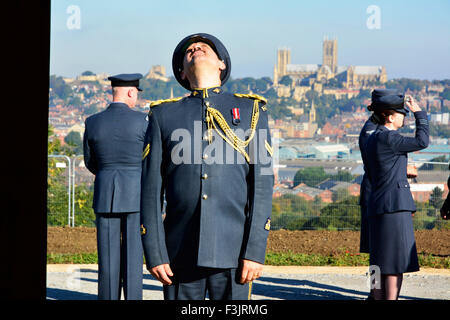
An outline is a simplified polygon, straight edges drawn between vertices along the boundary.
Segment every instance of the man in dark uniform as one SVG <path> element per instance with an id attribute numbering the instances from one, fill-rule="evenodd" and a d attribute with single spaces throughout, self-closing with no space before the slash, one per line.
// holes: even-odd
<path id="1" fill-rule="evenodd" d="M 155 102 L 151 105 L 149 129 L 147 133 L 143 158 L 141 204 L 143 245 L 147 266 L 152 275 L 164 283 L 164 299 L 205 299 L 207 292 L 210 299 L 250 299 L 251 283 L 261 275 L 270 224 L 273 181 L 273 174 L 271 157 L 273 150 L 268 127 L 266 100 L 258 95 L 241 95 L 224 92 L 222 86 L 230 75 L 231 63 L 227 50 L 217 38 L 208 34 L 194 34 L 183 39 L 176 48 L 173 55 L 173 71 L 180 84 L 192 93 L 187 97 Z M 167 202 L 165 220 L 161 215 L 162 198 L 164 194 Z"/>
<path id="2" fill-rule="evenodd" d="M 142 164 L 142 153 L 145 135 L 148 124 L 147 114 L 130 109 L 135 106 L 139 89 L 139 80 L 142 74 L 121 74 L 107 78 L 111 81 L 113 96 L 113 101 L 106 110 L 89 117 L 85 120 L 84 147 L 84 158 L 86 166 L 95 176 L 93 207 L 96 214 L 98 261 L 99 261 L 98 290 L 98 299 L 120 300 L 122 287 L 124 291 L 124 299 L 137 300 L 142 299 L 143 262 L 142 245 L 140 237 L 140 184 Z"/>

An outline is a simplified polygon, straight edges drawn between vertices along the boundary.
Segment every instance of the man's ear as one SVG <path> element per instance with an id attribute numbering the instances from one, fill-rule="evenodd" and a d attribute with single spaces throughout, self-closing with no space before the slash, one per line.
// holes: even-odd
<path id="1" fill-rule="evenodd" d="M 226 69 L 226 65 L 224 61 L 222 60 L 220 60 L 219 63 L 219 69 L 222 71 Z"/>

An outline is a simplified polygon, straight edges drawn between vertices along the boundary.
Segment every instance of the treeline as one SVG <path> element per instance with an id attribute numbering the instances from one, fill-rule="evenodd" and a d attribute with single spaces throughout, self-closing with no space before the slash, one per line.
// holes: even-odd
<path id="1" fill-rule="evenodd" d="M 348 196 L 338 201 L 329 204 L 322 202 L 318 196 L 313 200 L 307 200 L 299 196 L 292 194 L 288 194 L 273 199 L 272 208 L 271 230 L 283 229 L 292 230 L 318 230 L 322 229 L 331 230 L 360 230 L 361 219 L 361 215 L 358 196 Z M 434 190 L 429 202 L 416 202 L 417 211 L 413 218 L 413 224 L 415 229 L 446 229 L 450 228 L 450 224 L 442 220 L 439 215 L 439 209 L 442 204 L 442 194 Z"/>
<path id="2" fill-rule="evenodd" d="M 353 175 L 348 171 L 338 170 L 337 174 L 330 174 L 326 173 L 323 167 L 309 167 L 303 168 L 298 170 L 295 175 L 293 181 L 293 185 L 294 187 L 302 183 L 303 183 L 310 187 L 316 187 L 320 183 L 328 179 L 330 180 L 339 181 L 350 182 L 355 179 L 358 175 Z"/>

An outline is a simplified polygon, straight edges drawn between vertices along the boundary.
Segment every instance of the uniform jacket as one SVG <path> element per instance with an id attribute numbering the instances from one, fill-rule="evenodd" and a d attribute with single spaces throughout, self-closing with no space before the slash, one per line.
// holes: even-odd
<path id="1" fill-rule="evenodd" d="M 360 206 L 367 206 L 369 202 L 369 199 L 371 187 L 369 178 L 367 172 L 366 165 L 367 161 L 366 156 L 366 146 L 368 139 L 372 133 L 377 129 L 377 124 L 370 119 L 365 122 L 365 123 L 360 133 L 358 142 L 362 157 L 364 166 L 364 173 L 363 178 L 361 183 L 360 198 Z"/>
<path id="2" fill-rule="evenodd" d="M 125 103 L 112 103 L 107 109 L 87 118 L 85 122 L 85 131 L 83 140 L 85 165 L 95 176 L 93 207 L 96 213 L 119 212 L 140 212 L 140 187 L 142 152 L 148 122 L 144 113 L 132 110 Z"/>
<path id="3" fill-rule="evenodd" d="M 398 211 L 410 211 L 415 212 L 416 208 L 410 191 L 410 187 L 407 178 L 407 153 L 417 151 L 426 148 L 429 142 L 429 128 L 426 111 L 420 111 L 414 113 L 416 121 L 416 128 L 415 137 L 407 137 L 403 136 L 395 130 L 390 131 L 383 125 L 379 125 L 376 130 L 369 138 L 366 146 L 367 150 L 367 167 L 372 188 L 369 201 L 369 215 L 397 212 Z"/>
<path id="4" fill-rule="evenodd" d="M 143 158 L 141 212 L 144 253 L 148 267 L 169 263 L 175 268 L 198 266 L 221 268 L 238 267 L 239 257 L 263 263 L 270 223 L 273 181 L 273 173 L 270 158 L 272 145 L 268 128 L 267 113 L 263 102 L 256 97 L 240 97 L 223 91 L 219 88 L 193 90 L 191 95 L 177 101 L 168 102 L 152 107 L 149 116 L 149 130 L 147 134 Z M 250 128 L 255 102 L 258 106 L 259 116 L 255 134 L 247 150 L 253 163 L 248 163 L 242 154 L 229 145 L 212 129 L 214 136 L 211 144 L 208 139 L 207 106 L 219 111 L 232 130 L 244 132 Z M 249 150 L 252 144 L 259 144 L 259 157 L 253 157 Z M 240 123 L 233 124 L 232 109 L 240 113 Z M 163 194 L 167 203 L 164 223 L 161 214 Z"/>

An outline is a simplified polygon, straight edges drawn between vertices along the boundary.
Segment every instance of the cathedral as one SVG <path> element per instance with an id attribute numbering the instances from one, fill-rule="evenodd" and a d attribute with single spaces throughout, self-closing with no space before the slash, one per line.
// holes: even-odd
<path id="1" fill-rule="evenodd" d="M 274 86 L 278 86 L 279 82 L 283 76 L 290 76 L 293 82 L 291 89 L 295 89 L 298 91 L 306 91 L 300 87 L 312 87 L 314 90 L 321 91 L 322 85 L 331 79 L 335 79 L 342 83 L 346 89 L 354 89 L 369 86 L 375 82 L 383 83 L 387 82 L 387 76 L 385 66 L 339 66 L 337 63 L 337 39 L 329 40 L 324 37 L 323 44 L 323 51 L 322 64 L 291 64 L 291 54 L 290 49 L 279 49 L 277 53 L 277 63 L 274 68 L 273 82 Z M 279 92 L 283 97 L 283 87 Z"/>

